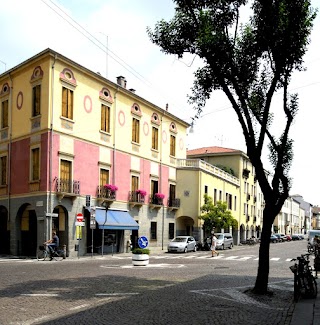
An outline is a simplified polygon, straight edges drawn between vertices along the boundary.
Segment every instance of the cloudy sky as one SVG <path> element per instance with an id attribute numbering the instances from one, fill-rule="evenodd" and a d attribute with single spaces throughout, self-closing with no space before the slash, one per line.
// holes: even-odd
<path id="1" fill-rule="evenodd" d="M 25 1 L 17 0 L 1 1 L 0 22 L 1 31 L 0 74 L 10 69 L 47 48 L 54 50 L 95 72 L 99 72 L 116 83 L 116 77 L 122 75 L 127 79 L 127 87 L 136 89 L 137 94 L 163 108 L 168 103 L 170 112 L 189 123 L 195 113 L 187 102 L 187 96 L 192 86 L 194 72 L 200 62 L 196 58 L 189 56 L 179 60 L 175 57 L 163 54 L 160 49 L 150 42 L 146 33 L 146 26 L 152 27 L 161 19 L 169 20 L 174 15 L 174 3 L 170 0 L 31 0 Z M 320 151 L 318 147 L 320 130 L 320 111 L 317 93 L 320 89 L 320 13 L 315 21 L 308 52 L 304 59 L 307 71 L 296 73 L 290 86 L 290 90 L 299 94 L 299 112 L 290 136 L 294 139 L 294 159 L 290 174 L 293 179 L 291 194 L 301 194 L 305 200 L 315 205 L 320 205 L 319 175 Z M 214 92 L 200 119 L 196 122 L 193 132 L 188 134 L 188 149 L 207 146 L 220 146 L 246 151 L 241 129 L 234 112 L 225 96 L 220 92 Z M 283 128 L 281 116 L 275 116 L 275 127 Z M 275 96 L 273 103 L 275 109 L 281 100 L 281 96 Z M 312 0 L 313 7 L 320 7 L 320 0 Z M 268 167 L 268 162 L 265 158 L 265 166 Z"/>

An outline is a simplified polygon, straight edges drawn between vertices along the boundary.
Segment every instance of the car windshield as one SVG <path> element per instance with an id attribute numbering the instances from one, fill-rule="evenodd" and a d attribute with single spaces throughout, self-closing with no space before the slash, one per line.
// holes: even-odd
<path id="1" fill-rule="evenodd" d="M 173 238 L 173 242 L 184 242 L 188 239 L 186 238 L 184 238 L 178 237 L 174 239 Z"/>
<path id="2" fill-rule="evenodd" d="M 223 235 L 217 235 L 217 239 L 220 240 L 224 239 L 223 238 Z"/>

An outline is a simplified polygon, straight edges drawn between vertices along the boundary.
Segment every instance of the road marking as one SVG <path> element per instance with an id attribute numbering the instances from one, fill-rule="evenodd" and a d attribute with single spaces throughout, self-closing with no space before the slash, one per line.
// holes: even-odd
<path id="1" fill-rule="evenodd" d="M 83 304 L 81 305 L 69 308 L 70 311 L 76 310 L 88 307 L 91 305 L 89 304 Z"/>
<path id="2" fill-rule="evenodd" d="M 94 295 L 99 296 L 123 296 L 134 295 L 138 295 L 141 293 L 98 293 Z"/>
<path id="3" fill-rule="evenodd" d="M 270 261 L 279 261 L 281 259 L 279 258 L 271 258 Z"/>
<path id="4" fill-rule="evenodd" d="M 48 297 L 54 297 L 59 295 L 60 294 L 48 293 L 36 293 L 32 294 L 30 293 L 28 294 L 21 294 L 21 296 L 30 296 L 35 297 L 39 296 Z"/>
<path id="5" fill-rule="evenodd" d="M 225 259 L 227 260 L 234 260 L 238 258 L 240 256 L 230 256 Z"/>
<path id="6" fill-rule="evenodd" d="M 251 256 L 247 257 L 243 257 L 238 259 L 239 260 L 248 260 L 252 258 Z"/>

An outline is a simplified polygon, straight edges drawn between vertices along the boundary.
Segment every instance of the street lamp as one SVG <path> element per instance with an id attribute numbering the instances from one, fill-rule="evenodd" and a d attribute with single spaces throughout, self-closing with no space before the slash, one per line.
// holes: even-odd
<path id="1" fill-rule="evenodd" d="M 108 206 L 109 206 L 107 202 L 105 200 L 102 204 L 105 208 L 105 220 L 103 224 L 102 235 L 102 244 L 101 248 L 102 256 L 103 258 L 104 250 L 104 235 L 105 225 L 107 222 L 107 216 Z"/>

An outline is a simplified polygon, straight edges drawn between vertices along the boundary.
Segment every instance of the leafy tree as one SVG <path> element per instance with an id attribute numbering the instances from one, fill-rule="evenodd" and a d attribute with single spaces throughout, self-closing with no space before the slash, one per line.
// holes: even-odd
<path id="1" fill-rule="evenodd" d="M 227 209 L 227 202 L 217 201 L 216 205 L 213 204 L 213 199 L 205 193 L 204 198 L 204 204 L 201 208 L 201 212 L 203 213 L 199 218 L 205 221 L 203 226 L 206 233 L 210 233 L 214 228 L 223 229 L 228 229 L 231 227 L 237 228 L 238 224 L 237 220 L 232 217 L 231 211 Z"/>
<path id="2" fill-rule="evenodd" d="M 187 52 L 202 58 L 203 65 L 195 73 L 194 85 L 189 100 L 194 106 L 197 112 L 195 119 L 199 116 L 213 90 L 221 89 L 230 101 L 241 125 L 247 148 L 247 154 L 255 168 L 256 176 L 264 196 L 265 201 L 257 277 L 253 292 L 264 294 L 268 292 L 270 235 L 273 222 L 289 194 L 290 186 L 289 170 L 293 156 L 293 141 L 289 136 L 289 130 L 298 111 L 298 95 L 289 93 L 288 88 L 294 70 L 303 70 L 303 60 L 316 13 L 309 0 L 251 0 L 251 18 L 246 24 L 240 25 L 240 9 L 248 5 L 248 0 L 174 0 L 176 7 L 174 17 L 168 22 L 162 20 L 158 22 L 153 30 L 147 29 L 151 41 L 161 47 L 163 53 L 176 55 L 180 58 Z M 282 105 L 276 108 L 283 112 L 285 122 L 272 129 L 273 115 L 271 109 L 272 98 L 276 91 L 282 94 Z M 262 151 L 267 146 L 269 150 L 269 157 L 273 170 L 268 179 L 262 159 Z M 281 127 L 279 135 L 273 132 Z"/>

